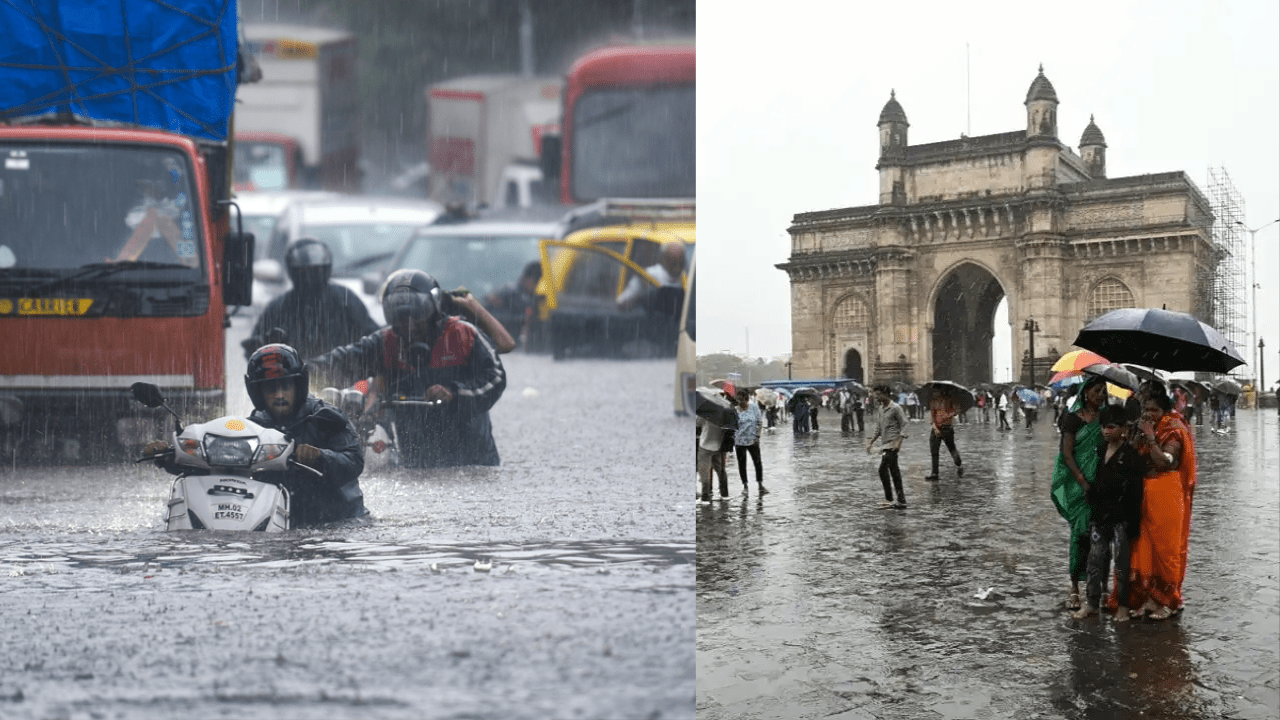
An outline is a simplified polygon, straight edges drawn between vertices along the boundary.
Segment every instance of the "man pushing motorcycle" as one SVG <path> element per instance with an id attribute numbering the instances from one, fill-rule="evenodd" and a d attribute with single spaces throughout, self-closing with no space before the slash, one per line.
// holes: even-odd
<path id="1" fill-rule="evenodd" d="M 314 525 L 367 514 L 358 480 L 365 464 L 355 428 L 340 410 L 308 394 L 309 373 L 299 354 L 289 345 L 271 344 L 257 349 L 249 359 L 245 380 L 246 388 L 255 408 L 249 419 L 262 426 L 279 430 L 296 443 L 293 459 L 318 473 L 298 468 L 285 473 L 264 473 L 263 480 L 276 483 L 287 489 L 290 495 L 290 515 L 293 526 Z M 154 441 L 145 447 L 146 455 L 160 455 L 171 449 L 166 441 Z M 177 474 L 179 470 L 166 466 L 170 472 Z"/>
<path id="2" fill-rule="evenodd" d="M 338 348 L 311 361 L 320 371 L 332 374 L 345 383 L 373 376 L 393 416 L 401 462 L 410 467 L 431 467 L 473 465 L 497 465 L 501 462 L 492 434 L 488 412 L 501 396 L 506 386 L 505 371 L 491 339 L 472 324 L 445 312 L 442 292 L 434 278 L 421 270 L 403 269 L 390 274 L 380 294 L 385 316 L 390 325 L 352 344 Z"/>

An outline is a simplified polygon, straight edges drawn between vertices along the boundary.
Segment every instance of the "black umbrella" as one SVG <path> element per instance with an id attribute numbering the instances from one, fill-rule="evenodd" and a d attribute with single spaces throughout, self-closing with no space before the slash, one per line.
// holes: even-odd
<path id="1" fill-rule="evenodd" d="M 793 396 L 788 400 L 787 407 L 788 412 L 794 413 L 796 405 L 803 399 L 807 401 L 811 407 L 816 406 L 819 396 L 818 391 L 811 387 L 802 387 L 794 390 Z"/>
<path id="2" fill-rule="evenodd" d="M 861 397 L 866 396 L 870 392 L 868 388 L 860 383 L 859 382 L 850 380 L 844 383 L 842 387 L 848 390 L 853 394 Z"/>
<path id="3" fill-rule="evenodd" d="M 1245 362 L 1233 345 L 1216 330 L 1186 313 L 1150 308 L 1127 308 L 1110 311 L 1089 323 L 1079 332 L 1074 344 L 1102 355 L 1115 363 L 1129 363 L 1171 371 L 1227 372 Z"/>
<path id="4" fill-rule="evenodd" d="M 1141 381 L 1137 375 L 1126 368 L 1113 364 L 1092 364 L 1081 369 L 1083 373 L 1103 378 L 1111 383 L 1125 388 L 1131 391 L 1137 391 Z"/>
<path id="5" fill-rule="evenodd" d="M 924 384 L 916 391 L 922 406 L 928 407 L 933 397 L 940 396 L 950 399 L 960 412 L 976 406 L 976 399 L 971 391 L 964 387 L 951 381 L 941 380 L 934 380 Z"/>
<path id="6" fill-rule="evenodd" d="M 1187 392 L 1191 397 L 1193 402 L 1204 402 L 1208 400 L 1210 395 L 1210 389 L 1204 384 L 1195 380 L 1183 379 L 1174 379 L 1169 382 L 1170 389 L 1181 388 Z"/>
<path id="7" fill-rule="evenodd" d="M 695 414 L 708 422 L 723 428 L 736 428 L 738 420 L 736 410 L 719 389 L 704 386 L 696 388 L 697 402 L 695 408 Z"/>
<path id="8" fill-rule="evenodd" d="M 1222 394 L 1232 396 L 1238 396 L 1242 393 L 1242 389 L 1240 385 L 1229 378 L 1222 378 L 1212 383 L 1212 389 Z"/>

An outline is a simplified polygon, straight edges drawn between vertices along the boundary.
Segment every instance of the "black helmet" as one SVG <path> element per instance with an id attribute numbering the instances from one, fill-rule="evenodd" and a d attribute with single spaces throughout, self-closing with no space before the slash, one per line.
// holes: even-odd
<path id="1" fill-rule="evenodd" d="M 295 288 L 317 289 L 327 285 L 331 276 L 333 260 L 331 252 L 324 243 L 314 237 L 301 237 L 289 243 L 285 251 L 285 263 L 288 275 Z"/>
<path id="2" fill-rule="evenodd" d="M 441 294 L 438 282 L 430 275 L 424 271 L 412 269 L 402 269 L 394 272 L 388 277 L 382 288 L 380 296 L 386 322 L 394 326 L 407 320 L 419 320 L 434 321 L 441 313 Z"/>
<path id="3" fill-rule="evenodd" d="M 309 390 L 309 374 L 305 364 L 296 350 L 288 345 L 276 343 L 263 346 L 256 350 L 250 357 L 245 378 L 245 383 L 248 394 L 255 408 L 265 411 L 266 407 L 263 395 L 263 384 L 281 379 L 295 379 L 297 391 L 296 400 L 299 408 L 306 398 Z"/>

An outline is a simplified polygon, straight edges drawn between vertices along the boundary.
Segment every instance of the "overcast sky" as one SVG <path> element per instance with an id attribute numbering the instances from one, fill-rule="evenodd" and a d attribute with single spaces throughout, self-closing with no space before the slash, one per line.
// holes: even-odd
<path id="1" fill-rule="evenodd" d="M 698 3 L 698 173 L 700 294 L 698 351 L 702 354 L 725 351 L 768 357 L 790 352 L 790 293 L 787 275 L 774 267 L 790 256 L 788 226 L 796 213 L 873 204 L 878 201 L 878 117 L 893 88 L 908 117 L 911 145 L 1025 129 L 1025 95 L 1041 63 L 1059 98 L 1058 137 L 1074 149 L 1092 113 L 1106 138 L 1108 178 L 1182 170 L 1207 194 L 1208 167 L 1224 167 L 1244 200 L 1247 223 L 1254 228 L 1280 216 L 1280 2 L 1261 0 L 1221 3 L 1190 2 L 966 3 L 942 2 L 795 2 L 703 0 Z M 1280 375 L 1280 224 L 1257 232 L 1259 335 L 1265 339 L 1268 386 Z"/>

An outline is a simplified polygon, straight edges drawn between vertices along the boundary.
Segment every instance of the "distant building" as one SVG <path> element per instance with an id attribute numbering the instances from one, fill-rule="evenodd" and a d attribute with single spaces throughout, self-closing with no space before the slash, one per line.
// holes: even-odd
<path id="1" fill-rule="evenodd" d="M 1218 252 L 1212 244 L 1210 203 L 1182 171 L 1107 179 L 1105 138 L 1092 117 L 1081 135 L 1078 154 L 1058 139 L 1056 91 L 1041 69 L 1026 94 L 1027 128 L 1011 132 L 910 146 L 907 115 L 893 92 L 878 118 L 880 191 L 878 204 L 796 214 L 789 230 L 793 250 L 787 262 L 777 265 L 791 280 L 793 363 L 796 377 L 852 377 L 861 381 L 950 379 L 970 385 L 992 379 L 991 343 L 995 308 L 1008 295 L 1017 376 L 1026 377 L 1029 334 L 1021 329 L 1034 319 L 1038 378 L 1043 378 L 1060 351 L 1065 353 L 1085 321 L 1113 308 L 1161 305 L 1206 317 Z"/>

